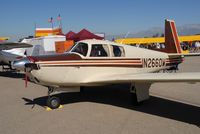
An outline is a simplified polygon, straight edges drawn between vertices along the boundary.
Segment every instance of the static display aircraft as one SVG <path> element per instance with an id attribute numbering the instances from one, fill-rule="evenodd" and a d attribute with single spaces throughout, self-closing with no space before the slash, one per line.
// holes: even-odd
<path id="1" fill-rule="evenodd" d="M 32 45 L 24 43 L 16 42 L 1 42 L 0 45 L 0 64 L 3 65 L 8 65 L 11 69 L 11 62 L 18 59 L 22 58 L 26 56 L 24 53 L 25 53 L 26 48 L 32 47 Z"/>
<path id="2" fill-rule="evenodd" d="M 90 86 L 101 86 L 113 84 L 129 83 L 131 84 L 130 91 L 136 103 L 149 99 L 149 89 L 152 83 L 159 82 L 200 82 L 200 73 L 156 73 L 162 70 L 167 69 L 178 65 L 183 61 L 183 57 L 181 53 L 180 42 L 179 43 L 175 22 L 170 20 L 165 20 L 165 34 L 166 52 L 160 52 L 136 47 L 103 40 L 97 40 L 93 39 L 80 41 L 75 44 L 69 52 L 62 54 L 43 56 L 28 57 L 13 63 L 14 67 L 22 70 L 26 69 L 26 74 L 29 76 L 30 80 L 38 84 L 48 87 L 48 94 L 47 105 L 53 109 L 60 107 L 60 99 L 52 95 L 57 91 L 75 92 L 80 91 L 81 87 Z"/>
<path id="3" fill-rule="evenodd" d="M 8 37 L 0 37 L 0 42 L 3 42 L 9 39 Z"/>

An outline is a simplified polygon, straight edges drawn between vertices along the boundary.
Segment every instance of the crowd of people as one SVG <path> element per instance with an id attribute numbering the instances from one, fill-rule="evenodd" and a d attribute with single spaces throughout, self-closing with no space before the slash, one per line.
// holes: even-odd
<path id="1" fill-rule="evenodd" d="M 190 42 L 192 43 L 185 42 L 181 43 L 181 46 L 183 50 L 189 50 L 190 53 L 199 53 L 200 51 L 200 42 L 198 41 L 194 42 Z"/>

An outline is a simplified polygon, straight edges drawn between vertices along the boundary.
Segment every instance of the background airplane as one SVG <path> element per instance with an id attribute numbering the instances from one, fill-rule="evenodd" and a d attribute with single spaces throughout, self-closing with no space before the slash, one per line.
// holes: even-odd
<path id="1" fill-rule="evenodd" d="M 61 91 L 70 92 L 75 92 L 80 91 L 81 88 L 87 86 L 101 86 L 113 84 L 130 83 L 130 92 L 132 93 L 133 99 L 136 104 L 149 98 L 149 89 L 152 83 L 159 82 L 200 82 L 200 73 L 156 73 L 162 70 L 167 69 L 182 63 L 183 59 L 177 32 L 176 29 L 175 22 L 170 20 L 165 20 L 165 38 L 166 48 L 165 52 L 162 52 L 134 47 L 129 45 L 124 45 L 114 42 L 102 40 L 84 40 L 77 43 L 68 53 L 56 55 L 28 57 L 13 63 L 14 67 L 23 69 L 25 66 L 26 74 L 29 76 L 30 80 L 38 84 L 48 87 L 48 94 L 47 105 L 53 109 L 60 107 L 60 100 L 58 97 L 52 96 L 55 92 Z"/>
<path id="2" fill-rule="evenodd" d="M 147 37 L 145 38 L 128 38 L 116 39 L 115 42 L 123 44 L 133 45 L 141 47 L 149 48 L 149 49 L 160 48 L 162 49 L 162 44 L 164 47 L 165 39 L 164 37 Z M 189 48 L 192 47 L 193 44 L 197 42 L 197 44 L 200 40 L 200 35 L 190 35 L 186 36 L 179 36 L 179 39 L 182 44 L 182 53 L 188 53 L 190 52 Z M 152 48 L 152 45 L 154 45 L 154 48 Z"/>
<path id="3" fill-rule="evenodd" d="M 28 56 L 44 55 L 48 55 L 50 53 L 55 53 L 55 42 L 58 41 L 66 41 L 65 36 L 60 36 L 56 35 L 54 36 L 50 36 L 38 37 L 36 38 L 30 37 L 22 39 L 21 40 L 20 42 L 1 42 L 0 45 L 0 62 L 3 67 L 4 69 L 6 64 L 9 68 L 7 69 L 12 69 L 11 66 L 12 61 Z"/>
<path id="4" fill-rule="evenodd" d="M 116 39 L 115 42 L 125 44 L 144 44 L 148 45 L 150 43 L 163 43 L 165 42 L 165 38 L 163 37 L 148 37 L 144 38 L 128 38 Z M 179 36 L 180 43 L 181 42 L 189 42 L 200 41 L 200 35 L 189 35 L 187 36 Z"/>
<path id="5" fill-rule="evenodd" d="M 0 42 L 3 42 L 9 39 L 8 37 L 0 37 Z"/>
<path id="6" fill-rule="evenodd" d="M 0 45 L 0 63 L 3 67 L 3 69 L 6 64 L 11 70 L 11 62 L 18 59 L 22 58 L 26 56 L 25 53 L 26 49 L 30 47 L 32 47 L 32 45 L 26 43 L 14 42 L 1 42 Z"/>

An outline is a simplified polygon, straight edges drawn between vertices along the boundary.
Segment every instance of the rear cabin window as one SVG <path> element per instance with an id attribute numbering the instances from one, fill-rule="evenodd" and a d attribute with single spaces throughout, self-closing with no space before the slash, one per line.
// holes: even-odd
<path id="1" fill-rule="evenodd" d="M 84 43 L 78 43 L 72 50 L 72 52 L 75 52 L 80 54 L 84 56 L 86 56 L 88 51 L 88 44 Z"/>
<path id="2" fill-rule="evenodd" d="M 108 57 L 109 55 L 109 50 L 107 45 L 101 44 L 93 44 L 91 50 L 90 57 Z"/>
<path id="3" fill-rule="evenodd" d="M 112 50 L 112 56 L 115 57 L 124 57 L 125 55 L 124 48 L 120 46 L 112 45 L 111 50 L 112 48 L 111 52 Z"/>

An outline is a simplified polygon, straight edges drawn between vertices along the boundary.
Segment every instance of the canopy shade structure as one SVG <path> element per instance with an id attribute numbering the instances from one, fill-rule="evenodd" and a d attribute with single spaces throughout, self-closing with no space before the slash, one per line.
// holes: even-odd
<path id="1" fill-rule="evenodd" d="M 71 31 L 70 31 L 65 35 L 67 40 L 73 40 L 73 36 L 77 35 L 76 34 L 75 32 Z"/>
<path id="2" fill-rule="evenodd" d="M 81 31 L 74 35 L 70 37 L 70 39 L 75 41 L 76 42 L 81 40 L 90 39 L 100 39 L 101 40 L 105 38 L 96 35 L 85 29 L 82 29 Z M 70 34 L 74 34 L 72 33 L 67 33 Z"/>

